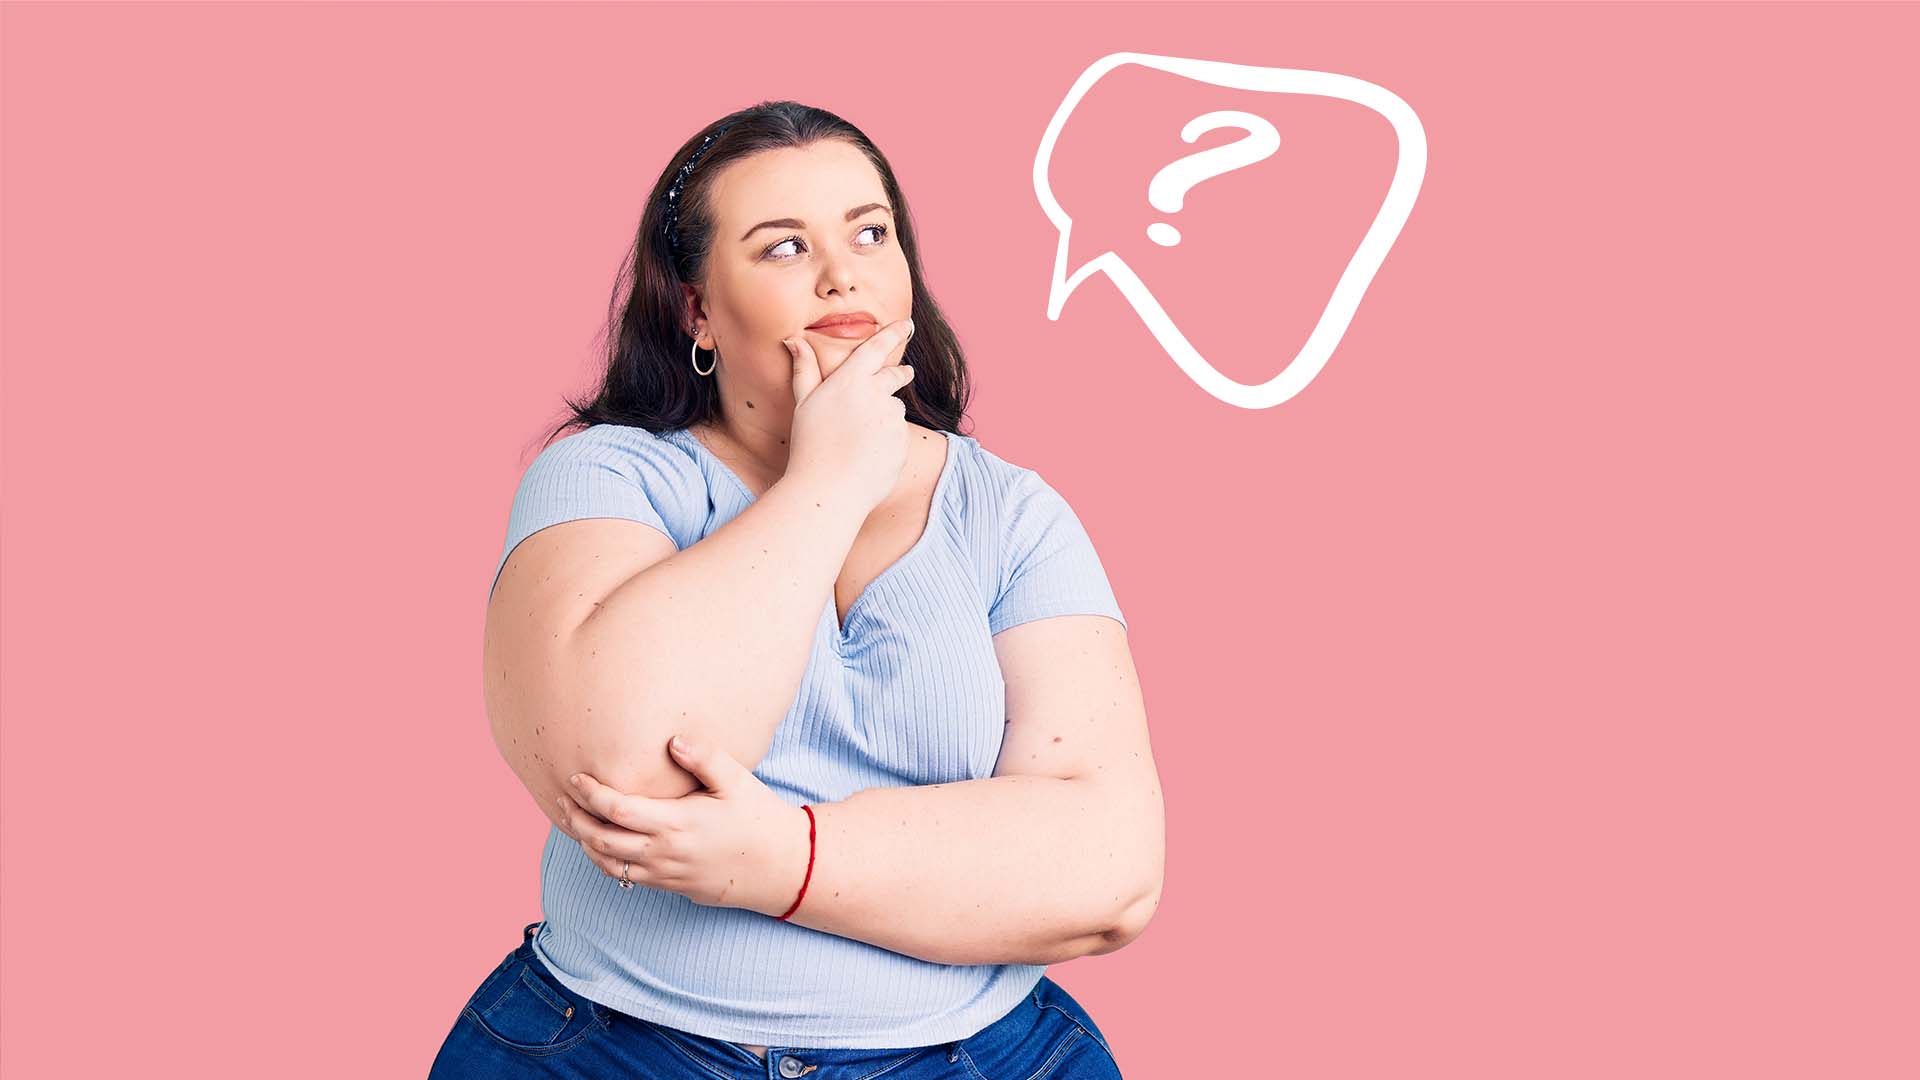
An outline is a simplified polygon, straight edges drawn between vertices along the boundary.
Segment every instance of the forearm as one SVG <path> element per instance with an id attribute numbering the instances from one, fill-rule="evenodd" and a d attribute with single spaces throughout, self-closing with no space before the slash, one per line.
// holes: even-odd
<path id="1" fill-rule="evenodd" d="M 823 604 L 861 525 L 862 515 L 841 493 L 827 486 L 784 478 L 737 516 L 700 541 L 620 583 L 567 637 L 562 651 L 575 706 L 568 717 L 570 740 L 583 746 L 583 766 L 622 790 L 665 798 L 694 789 L 686 774 L 670 767 L 663 745 L 678 731 L 710 740 L 752 767 L 764 752 L 794 699 L 814 640 Z"/>
<path id="2" fill-rule="evenodd" d="M 1151 890 L 1148 880 L 1149 846 L 1139 832 L 1141 797 L 1095 781 L 1019 775 L 935 785 L 865 789 L 840 802 L 813 805 L 817 834 L 812 877 L 792 922 L 932 961 L 949 964 L 1054 963 L 1109 949 L 1120 924 Z M 805 877 L 805 831 L 800 832 L 798 861 L 787 870 L 796 886 Z"/>

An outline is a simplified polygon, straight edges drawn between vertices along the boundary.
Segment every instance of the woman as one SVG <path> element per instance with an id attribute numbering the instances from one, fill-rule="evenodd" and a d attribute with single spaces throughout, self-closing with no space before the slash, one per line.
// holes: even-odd
<path id="1" fill-rule="evenodd" d="M 632 256 L 633 288 L 612 334 L 604 384 L 526 470 L 516 494 L 489 604 L 485 653 L 486 705 L 501 752 L 553 823 L 541 862 L 544 915 L 471 995 L 434 1063 L 433 1076 L 757 1076 L 1014 1078 L 1119 1076 L 1109 1045 L 1090 1015 L 1044 973 L 1046 964 L 1117 949 L 1139 933 L 1158 902 L 1163 855 L 1162 804 L 1123 618 L 1094 549 L 1070 506 L 1035 471 L 1010 464 L 957 430 L 969 390 L 961 349 L 925 287 L 906 203 L 886 161 L 858 129 L 821 109 L 772 101 L 730 115 L 684 146 L 653 191 Z"/>

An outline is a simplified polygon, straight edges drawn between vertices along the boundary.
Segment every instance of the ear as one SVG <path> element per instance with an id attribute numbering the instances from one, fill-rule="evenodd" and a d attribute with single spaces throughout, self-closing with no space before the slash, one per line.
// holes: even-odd
<path id="1" fill-rule="evenodd" d="M 698 324 L 700 317 L 705 314 L 703 300 L 698 291 L 693 286 L 682 283 L 679 287 L 682 291 L 682 331 L 693 337 L 693 330 Z"/>

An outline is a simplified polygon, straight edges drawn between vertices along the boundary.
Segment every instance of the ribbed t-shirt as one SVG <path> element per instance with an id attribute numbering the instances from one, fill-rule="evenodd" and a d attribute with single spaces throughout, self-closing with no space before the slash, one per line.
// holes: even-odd
<path id="1" fill-rule="evenodd" d="M 991 635 L 1029 620 L 1068 614 L 1099 614 L 1126 623 L 1088 534 L 1064 498 L 1035 471 L 1002 460 L 971 437 L 943 431 L 948 447 L 923 535 L 852 602 L 842 629 L 831 592 L 824 599 L 803 681 L 754 774 L 789 805 L 836 802 L 870 787 L 926 785 L 992 777 L 1004 735 L 1005 689 Z M 586 857 L 577 842 L 552 826 L 540 860 L 544 924 L 533 942 L 534 951 L 567 988 L 613 1009 L 695 1034 L 749 1044 L 799 1048 L 885 1048 L 921 1046 L 967 1038 L 1003 1015 L 1038 984 L 1046 965 L 936 963 L 749 910 L 700 905 L 672 891 L 641 885 L 624 890 Z M 684 428 L 654 434 L 636 426 L 599 424 L 553 442 L 527 467 L 515 492 L 496 578 L 520 540 L 553 524 L 597 516 L 639 521 L 661 531 L 684 551 L 755 501 L 745 484 Z"/>

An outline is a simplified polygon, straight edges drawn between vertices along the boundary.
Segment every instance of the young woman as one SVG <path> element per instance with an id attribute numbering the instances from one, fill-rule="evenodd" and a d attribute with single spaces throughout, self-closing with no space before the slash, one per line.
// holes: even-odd
<path id="1" fill-rule="evenodd" d="M 552 823 L 541 865 L 544 915 L 471 994 L 433 1064 L 434 1078 L 535 1076 L 834 1077 L 1071 1078 L 1119 1076 L 1108 1042 L 1087 1012 L 1045 974 L 1046 964 L 1116 950 L 1141 932 L 1158 902 L 1164 856 L 1162 801 L 1123 617 L 1085 529 L 1057 490 L 958 431 L 970 388 L 961 350 L 925 285 L 906 202 L 884 157 L 857 128 L 820 109 L 772 101 L 727 116 L 684 146 L 653 190 L 632 255 L 632 290 L 611 333 L 605 380 L 523 474 L 487 609 L 485 702 L 501 752 Z"/>

